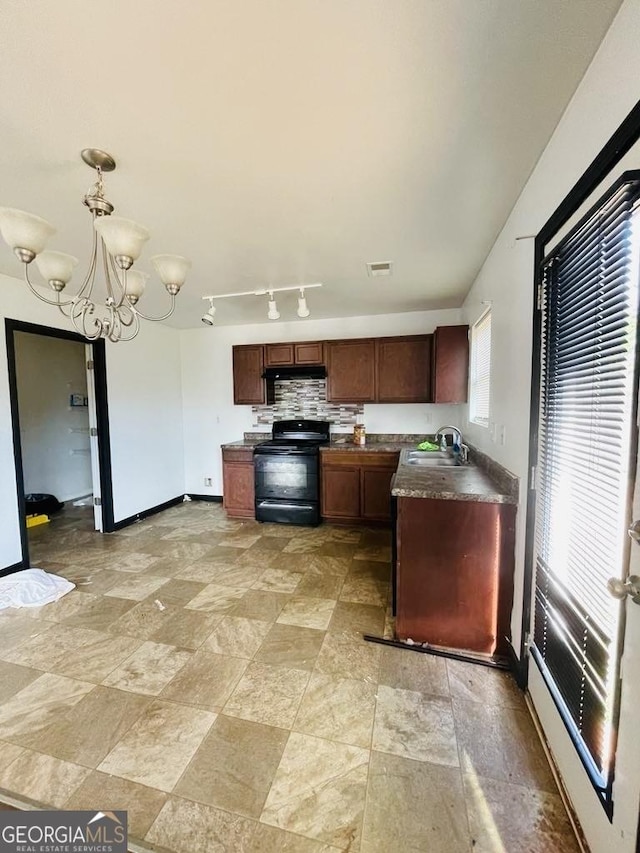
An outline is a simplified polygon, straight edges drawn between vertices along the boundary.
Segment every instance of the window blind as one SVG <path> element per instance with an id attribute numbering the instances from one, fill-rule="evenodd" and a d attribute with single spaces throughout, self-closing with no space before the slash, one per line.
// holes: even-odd
<path id="1" fill-rule="evenodd" d="M 489 420 L 490 385 L 491 359 L 491 312 L 487 311 L 472 327 L 471 334 L 470 396 L 470 419 L 475 422 L 488 427 Z"/>
<path id="2" fill-rule="evenodd" d="M 610 781 L 615 728 L 615 699 L 618 674 L 618 634 L 621 606 L 607 591 L 607 579 L 616 574 L 622 577 L 627 552 L 628 494 L 631 471 L 631 450 L 634 426 L 638 305 L 638 268 L 639 224 L 635 208 L 640 192 L 637 180 L 617 189 L 567 235 L 544 262 L 542 302 L 541 379 L 536 490 L 535 564 L 536 570 L 533 652 L 595 786 L 604 792 Z"/>

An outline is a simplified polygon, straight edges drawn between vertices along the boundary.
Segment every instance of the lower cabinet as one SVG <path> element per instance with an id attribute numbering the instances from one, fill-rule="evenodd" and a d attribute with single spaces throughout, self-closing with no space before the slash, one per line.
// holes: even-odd
<path id="1" fill-rule="evenodd" d="M 329 450 L 321 453 L 321 514 L 325 520 L 341 523 L 391 522 L 390 498 L 391 481 L 398 466 L 398 453 L 345 451 Z"/>
<path id="2" fill-rule="evenodd" d="M 401 497 L 397 499 L 396 627 L 396 637 L 401 640 L 411 640 L 451 649 L 503 656 L 508 654 L 513 588 L 515 528 L 516 507 L 509 504 Z"/>
<path id="3" fill-rule="evenodd" d="M 223 505 L 228 517 L 254 518 L 255 514 L 255 504 L 253 451 L 250 447 L 249 448 L 223 449 Z"/>

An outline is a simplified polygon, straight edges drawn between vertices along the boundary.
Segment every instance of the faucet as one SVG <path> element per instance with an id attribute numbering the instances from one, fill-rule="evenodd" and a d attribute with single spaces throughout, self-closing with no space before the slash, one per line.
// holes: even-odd
<path id="1" fill-rule="evenodd" d="M 466 464 L 468 457 L 468 447 L 463 443 L 461 431 L 455 426 L 448 425 L 440 427 L 436 432 L 434 438 L 439 445 L 441 450 L 446 450 L 448 446 L 446 440 L 446 434 L 452 434 L 452 445 L 459 447 L 459 461 Z"/>

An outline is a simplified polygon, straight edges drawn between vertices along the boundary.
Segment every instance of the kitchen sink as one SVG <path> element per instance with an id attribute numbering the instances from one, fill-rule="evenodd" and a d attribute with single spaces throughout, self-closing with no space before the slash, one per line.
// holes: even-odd
<path id="1" fill-rule="evenodd" d="M 441 450 L 435 451 L 423 451 L 416 450 L 409 451 L 404 461 L 407 465 L 423 467 L 453 467 L 458 466 L 458 460 L 448 451 Z"/>

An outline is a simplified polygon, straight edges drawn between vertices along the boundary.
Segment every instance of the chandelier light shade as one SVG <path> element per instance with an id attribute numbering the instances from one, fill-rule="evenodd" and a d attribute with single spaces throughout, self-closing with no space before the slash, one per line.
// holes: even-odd
<path id="1" fill-rule="evenodd" d="M 305 295 L 306 289 L 323 287 L 322 283 L 313 283 L 311 284 L 289 286 L 277 288 L 265 288 L 252 291 L 246 291 L 203 296 L 202 299 L 210 301 L 210 309 L 201 319 L 205 325 L 213 326 L 215 311 L 213 300 L 249 296 L 255 296 L 260 297 L 269 296 L 267 316 L 269 320 L 278 320 L 281 316 L 274 298 L 274 293 L 292 291 L 299 291 L 297 314 L 301 319 L 308 318 L 310 314 Z"/>
<path id="2" fill-rule="evenodd" d="M 77 331 L 90 341 L 103 337 L 113 342 L 131 340 L 139 333 L 141 319 L 158 322 L 167 319 L 175 310 L 175 299 L 185 281 L 191 264 L 186 258 L 176 255 L 157 255 L 150 259 L 170 297 L 169 309 L 162 315 L 150 317 L 135 307 L 145 291 L 148 274 L 131 267 L 139 258 L 150 235 L 146 228 L 131 220 L 111 215 L 115 207 L 105 198 L 103 172 L 113 171 L 117 165 L 108 153 L 95 149 L 84 149 L 81 153 L 82 159 L 98 173 L 98 179 L 84 197 L 83 203 L 90 211 L 93 221 L 93 241 L 87 271 L 76 294 L 64 300 L 60 295 L 70 281 L 79 259 L 63 252 L 44 250 L 47 241 L 57 230 L 41 217 L 12 208 L 0 208 L 0 234 L 23 264 L 25 280 L 30 290 L 38 299 L 56 307 L 71 320 Z M 29 277 L 29 266 L 34 259 L 40 275 L 48 283 L 54 298 L 50 299 L 40 294 Z M 103 274 L 103 292 L 100 301 L 93 294 L 99 269 Z"/>

